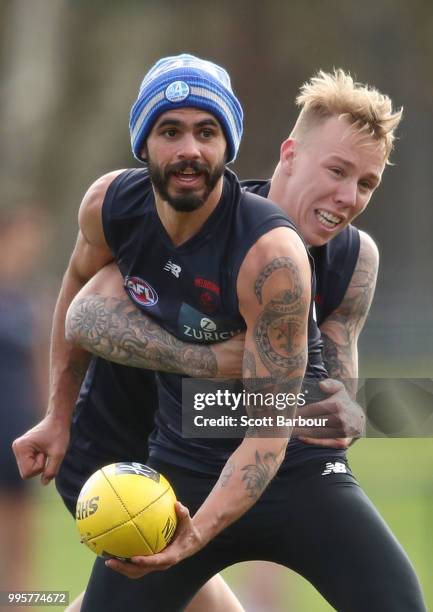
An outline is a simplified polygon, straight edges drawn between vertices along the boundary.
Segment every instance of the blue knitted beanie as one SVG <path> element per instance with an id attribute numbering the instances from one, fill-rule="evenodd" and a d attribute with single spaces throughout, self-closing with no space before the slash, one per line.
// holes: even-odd
<path id="1" fill-rule="evenodd" d="M 130 130 L 132 151 L 138 160 L 145 161 L 141 154 L 143 147 L 156 120 L 163 112 L 184 107 L 192 107 L 204 110 L 214 115 L 218 120 L 224 132 L 228 147 L 228 163 L 236 158 L 243 130 L 243 113 L 242 108 L 231 87 L 230 77 L 225 69 L 209 61 L 186 54 L 180 55 L 161 59 L 151 68 L 142 81 L 137 99 L 131 109 L 129 126 Z"/>

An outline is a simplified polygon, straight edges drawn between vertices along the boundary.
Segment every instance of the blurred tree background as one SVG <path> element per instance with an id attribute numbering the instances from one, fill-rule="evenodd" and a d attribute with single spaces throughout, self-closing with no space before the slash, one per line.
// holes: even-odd
<path id="1" fill-rule="evenodd" d="M 431 370 L 433 338 L 433 278 L 431 262 L 433 256 L 432 153 L 433 131 L 433 9 L 430 0 L 365 0 L 361 5 L 340 0 L 287 1 L 222 0 L 218 2 L 189 0 L 92 0 L 2 0 L 0 29 L 2 35 L 0 117 L 1 142 L 1 200 L 4 206 L 24 198 L 45 202 L 55 220 L 56 234 L 52 272 L 61 273 L 74 239 L 77 208 L 86 187 L 99 175 L 111 169 L 136 164 L 129 151 L 128 114 L 143 74 L 158 57 L 187 51 L 217 61 L 229 69 L 233 85 L 245 107 L 245 136 L 235 168 L 241 177 L 267 177 L 276 162 L 280 142 L 287 134 L 296 114 L 294 99 L 300 85 L 319 69 L 346 68 L 360 81 L 371 83 L 390 95 L 398 106 L 404 106 L 405 114 L 391 168 L 368 211 L 359 219 L 359 226 L 369 231 L 380 244 L 382 264 L 376 299 L 362 345 L 364 358 L 407 358 L 418 367 Z"/>
<path id="2" fill-rule="evenodd" d="M 431 376 L 433 364 L 433 172 L 433 6 L 430 0 L 365 0 L 361 3 L 339 0 L 221 0 L 215 3 L 210 0 L 0 0 L 0 88 L 0 184 L 2 208 L 35 201 L 47 209 L 54 229 L 50 259 L 39 275 L 61 276 L 75 239 L 78 205 L 87 186 L 98 176 L 114 168 L 136 165 L 129 148 L 128 113 L 144 74 L 157 58 L 186 51 L 216 61 L 227 68 L 245 111 L 245 134 L 235 169 L 242 178 L 267 178 L 277 161 L 280 142 L 287 136 L 296 115 L 294 100 L 300 85 L 320 69 L 345 68 L 360 81 L 370 83 L 391 96 L 396 106 L 404 106 L 404 117 L 391 167 L 386 171 L 383 184 L 357 225 L 373 235 L 381 251 L 381 267 L 376 297 L 361 344 L 362 374 L 373 376 Z M 422 462 L 430 458 L 430 473 L 423 479 L 431 520 L 431 469 L 433 461 L 433 444 L 426 440 Z M 362 462 L 362 451 L 357 448 L 358 461 Z"/>

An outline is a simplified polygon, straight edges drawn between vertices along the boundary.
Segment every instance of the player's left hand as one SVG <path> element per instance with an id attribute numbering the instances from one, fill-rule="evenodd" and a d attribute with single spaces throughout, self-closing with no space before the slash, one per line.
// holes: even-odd
<path id="1" fill-rule="evenodd" d="M 301 441 L 318 446 L 340 449 L 347 449 L 355 437 L 360 437 L 364 431 L 365 417 L 363 410 L 355 401 L 351 399 L 343 383 L 334 379 L 327 379 L 319 382 L 320 390 L 329 395 L 322 401 L 310 404 L 302 408 L 302 416 L 306 418 L 327 418 L 327 425 L 319 430 L 314 438 L 306 435 L 306 428 L 301 428 L 298 432 L 294 432 Z"/>
<path id="2" fill-rule="evenodd" d="M 195 528 L 187 508 L 177 501 L 175 506 L 178 519 L 178 523 L 174 538 L 170 544 L 161 552 L 153 555 L 133 557 L 130 561 L 121 561 L 117 559 L 110 559 L 105 562 L 106 566 L 132 579 L 138 579 L 151 572 L 165 570 L 200 550 L 204 545 L 197 529 Z"/>

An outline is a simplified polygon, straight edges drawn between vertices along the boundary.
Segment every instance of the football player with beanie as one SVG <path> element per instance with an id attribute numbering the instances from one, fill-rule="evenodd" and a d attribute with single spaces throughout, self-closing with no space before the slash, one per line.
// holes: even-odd
<path id="1" fill-rule="evenodd" d="M 419 588 L 410 566 L 388 533 L 360 490 L 349 470 L 342 449 L 332 451 L 317 440 L 313 446 L 297 440 L 291 442 L 277 479 L 272 482 L 256 505 L 197 554 L 163 574 L 157 572 L 137 581 L 129 581 L 122 577 L 105 574 L 110 571 L 97 561 L 85 605 L 90 610 L 100 602 L 101 590 L 106 581 L 112 579 L 116 584 L 104 597 L 103 609 L 116 609 L 106 607 L 117 589 L 130 591 L 130 595 L 118 595 L 117 601 L 140 607 L 138 599 L 148 602 L 148 609 L 179 609 L 190 599 L 193 592 L 216 571 L 231 563 L 249 558 L 267 558 L 289 566 L 309 578 L 331 603 L 338 605 L 338 609 L 361 610 L 364 604 L 356 601 L 348 586 L 338 588 L 331 572 L 325 572 L 323 556 L 316 551 L 312 554 L 309 540 L 301 555 L 302 542 L 289 548 L 296 548 L 296 555 L 288 554 L 289 540 L 295 544 L 300 534 L 292 528 L 294 517 L 289 520 L 284 515 L 291 511 L 294 515 L 304 512 L 309 489 L 304 484 L 316 474 L 317 495 L 322 495 L 329 480 L 318 480 L 317 469 L 327 459 L 337 459 L 346 467 L 332 482 L 334 497 L 340 483 L 352 494 L 340 499 L 343 516 L 349 507 L 353 516 L 357 513 L 369 518 L 365 523 L 372 533 L 381 535 L 390 558 L 398 552 L 396 566 L 400 574 L 390 571 L 390 575 L 404 577 L 410 587 L 406 602 L 399 608 L 383 605 L 381 609 L 424 609 L 420 606 L 407 608 L 407 603 Z M 236 155 L 242 129 L 242 112 L 236 99 L 227 93 L 227 82 L 231 93 L 228 77 L 223 69 L 212 65 L 211 72 L 207 65 L 203 75 L 197 67 L 203 68 L 202 61 L 190 56 L 180 56 L 176 58 L 166 58 L 157 63 L 144 79 L 138 98 L 131 112 L 131 143 L 136 158 L 149 161 L 149 172 L 154 185 L 167 190 L 166 199 L 176 210 L 199 209 L 203 204 L 204 195 L 213 192 L 215 176 L 198 162 L 180 163 L 172 167 L 170 172 L 178 175 L 177 184 L 194 184 L 202 187 L 200 196 L 184 198 L 177 195 L 183 189 L 170 191 L 169 175 L 160 174 L 148 154 L 147 139 L 159 117 L 175 108 L 202 109 L 216 117 L 223 131 L 227 145 L 226 160 L 231 161 Z M 204 449 L 172 436 L 178 424 L 172 415 L 179 407 L 173 399 L 178 389 L 178 382 L 172 374 L 158 374 L 157 382 L 162 400 L 157 419 L 157 427 L 150 440 L 151 465 L 167 474 L 179 491 L 178 496 L 194 511 L 199 508 L 233 449 L 224 447 L 220 454 L 212 445 Z M 152 225 L 155 215 L 147 203 L 153 197 L 150 190 L 146 191 L 148 176 L 146 169 L 123 172 L 111 178 L 104 194 L 102 211 L 104 236 L 125 279 L 137 277 L 135 267 L 140 256 L 139 242 L 152 243 Z M 338 211 L 319 207 L 311 212 L 317 222 L 316 226 L 301 207 L 294 215 L 299 227 L 309 222 L 309 242 L 322 250 L 322 277 L 325 281 L 320 289 L 322 309 L 319 322 L 328 320 L 343 301 L 364 249 L 368 253 L 369 244 L 349 223 L 352 217 L 344 212 L 350 206 L 344 204 L 342 195 Z M 111 364 L 94 357 L 86 376 L 74 420 L 71 449 L 85 454 L 89 450 L 93 453 L 94 469 L 104 454 L 102 450 L 85 444 L 86 436 L 92 439 L 92 414 L 86 421 L 83 405 L 88 403 L 99 377 L 101 389 L 114 374 L 123 384 L 125 393 L 146 386 L 150 398 L 153 392 L 153 378 L 146 372 Z M 226 232 L 219 234 L 216 222 L 213 227 L 205 221 L 205 228 L 219 245 L 206 254 L 206 248 L 201 246 L 203 258 L 201 274 L 216 275 L 217 271 L 209 261 L 223 257 L 224 249 L 235 244 L 243 255 L 231 261 L 230 276 L 236 278 L 245 255 L 252 247 L 262 224 L 268 229 L 281 221 L 273 210 L 270 216 L 259 219 L 261 208 L 253 208 L 258 203 L 254 201 L 247 206 L 255 213 L 250 216 L 232 215 L 218 203 Z M 295 156 L 292 142 L 287 142 L 283 147 L 279 166 L 271 183 L 249 182 L 248 189 L 268 195 L 280 204 L 283 190 L 281 176 L 285 172 L 289 175 Z M 174 305 L 172 293 L 169 308 L 161 306 L 155 319 L 181 341 L 187 340 L 182 335 L 182 301 Z M 110 446 L 111 458 L 129 446 L 131 458 L 144 460 L 146 452 L 134 437 L 121 439 L 122 431 L 113 436 L 115 418 L 105 429 L 115 444 Z M 278 499 L 281 504 L 281 513 L 271 547 L 260 538 L 249 548 L 241 544 L 260 530 L 260 526 L 270 520 L 270 510 Z M 379 179 L 388 151 L 380 158 L 374 150 L 367 161 L 378 169 L 369 179 L 372 186 L 363 188 L 366 196 L 358 203 L 357 212 L 362 212 Z M 310 319 L 308 372 L 312 375 L 323 376 L 324 372 L 317 356 L 318 340 Z M 194 269 L 191 257 L 197 246 L 193 244 L 193 250 L 176 253 L 182 260 L 181 270 Z M 230 316 L 223 321 L 230 333 L 241 324 L 233 310 L 223 314 Z M 155 296 L 150 295 L 148 304 L 139 301 L 129 285 L 130 297 L 148 316 Z M 159 584 L 176 586 L 167 590 L 176 591 L 157 601 L 154 589 Z M 206 375 L 205 369 L 210 367 L 209 353 L 212 348 L 199 346 L 200 350 L 207 349 L 206 357 L 203 361 L 203 372 L 187 372 L 197 376 Z M 165 282 L 159 270 L 154 269 L 151 287 L 162 287 Z M 96 408 L 93 415 L 94 424 L 108 421 Z M 326 299 L 326 290 L 333 283 L 335 299 Z M 169 137 L 177 138 L 177 125 L 168 122 L 167 130 L 175 128 Z M 332 273 L 332 265 L 337 263 L 343 270 L 338 276 Z M 328 137 L 336 136 L 331 116 L 327 126 L 331 131 Z M 236 303 L 233 287 L 228 293 L 229 303 Z M 319 522 L 325 520 L 327 512 L 326 505 L 321 516 L 316 517 Z M 276 533 L 285 525 L 285 536 L 279 539 Z M 182 299 L 189 293 L 187 278 Z M 370 593 L 368 601 L 374 603 L 376 595 Z M 231 184 L 232 177 L 226 174 L 225 181 Z M 137 221 L 143 216 L 147 222 L 143 225 Z M 354 545 L 359 547 L 359 539 L 355 534 Z M 302 124 L 296 136 L 302 135 Z M 227 232 L 234 224 L 236 231 Z M 108 416 L 110 412 L 108 403 L 105 408 Z M 331 499 L 329 484 L 327 499 Z M 349 142 L 350 146 L 355 147 L 357 142 Z M 298 158 L 302 163 L 302 155 L 297 152 Z M 136 403 L 130 402 L 138 413 Z M 335 243 L 335 249 L 326 248 Z M 129 415 L 123 415 L 127 424 Z M 340 507 L 336 501 L 334 511 Z M 209 220 L 216 221 L 211 213 Z M 272 196 L 273 184 L 276 197 Z M 109 562 L 122 571 L 120 566 Z M 125 248 L 126 235 L 129 242 Z M 347 535 L 348 528 L 341 531 Z M 164 248 L 170 248 L 166 241 Z"/>

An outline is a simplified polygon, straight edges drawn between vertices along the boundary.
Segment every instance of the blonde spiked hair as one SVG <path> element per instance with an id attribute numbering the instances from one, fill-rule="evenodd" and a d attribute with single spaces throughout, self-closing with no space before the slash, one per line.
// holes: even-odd
<path id="1" fill-rule="evenodd" d="M 311 127 L 333 116 L 344 118 L 360 132 L 365 132 L 378 141 L 383 143 L 385 161 L 389 158 L 394 146 L 395 131 L 402 117 L 402 108 L 393 112 L 391 99 L 374 88 L 354 81 L 350 74 L 340 69 L 334 69 L 333 73 L 327 73 L 321 70 L 307 82 L 303 84 L 296 100 L 297 105 L 302 108 L 292 132 L 291 136 L 300 139 L 308 132 Z"/>

